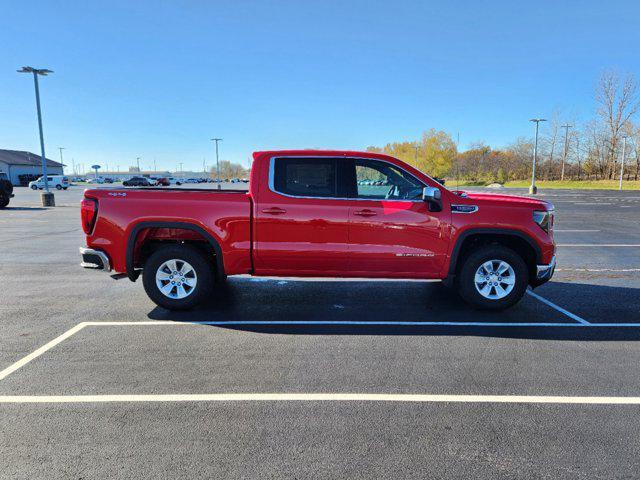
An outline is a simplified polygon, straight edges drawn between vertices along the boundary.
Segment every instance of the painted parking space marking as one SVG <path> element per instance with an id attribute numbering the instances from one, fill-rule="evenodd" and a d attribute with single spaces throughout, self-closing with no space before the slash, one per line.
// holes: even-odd
<path id="1" fill-rule="evenodd" d="M 57 337 L 28 355 L 24 357 L 0 372 L 0 380 L 4 379 L 4 378 L 41 355 L 52 348 L 73 335 L 85 327 L 87 323 L 83 322 L 68 330 L 61 335 Z"/>
<path id="2" fill-rule="evenodd" d="M 587 321 L 576 315 L 561 307 L 530 290 L 527 290 L 527 294 L 540 301 L 546 305 L 576 321 L 583 325 L 590 325 L 590 322 Z"/>
<path id="3" fill-rule="evenodd" d="M 558 244 L 557 247 L 640 247 L 640 244 Z"/>
<path id="4" fill-rule="evenodd" d="M 575 321 L 577 323 L 547 322 L 509 322 L 455 321 L 325 321 L 321 320 L 283 321 L 240 320 L 183 322 L 163 320 L 151 321 L 125 321 L 81 322 L 36 350 L 15 362 L 0 372 L 0 380 L 26 365 L 70 337 L 87 327 L 92 326 L 102 327 L 109 326 L 190 326 L 198 325 L 221 326 L 354 326 L 435 327 L 439 326 L 454 327 L 516 328 L 542 327 L 549 328 L 599 328 L 640 327 L 640 323 L 621 323 L 617 322 L 599 323 L 591 323 L 531 291 L 527 289 L 527 294 Z"/>
<path id="5" fill-rule="evenodd" d="M 69 403 L 144 402 L 393 402 L 416 403 L 492 403 L 515 404 L 562 404 L 585 405 L 640 405 L 640 397 L 580 396 L 489 395 L 425 394 L 348 393 L 214 393 L 212 394 L 172 394 L 130 395 L 80 395 L 58 396 L 0 396 L 0 404 Z"/>
<path id="6" fill-rule="evenodd" d="M 605 268 L 556 268 L 555 271 L 558 272 L 562 271 L 569 272 L 640 272 L 640 268 L 626 268 L 621 269 Z"/>
<path id="7" fill-rule="evenodd" d="M 594 233 L 599 232 L 602 230 L 590 229 L 554 229 L 554 233 L 562 232 L 563 233 L 570 233 L 568 232 L 575 233 Z"/>

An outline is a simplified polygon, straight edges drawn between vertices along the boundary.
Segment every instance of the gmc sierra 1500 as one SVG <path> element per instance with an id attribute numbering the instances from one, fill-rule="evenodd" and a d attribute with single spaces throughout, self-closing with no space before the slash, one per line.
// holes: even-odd
<path id="1" fill-rule="evenodd" d="M 101 269 L 135 281 L 141 273 L 146 294 L 157 304 L 168 309 L 186 309 L 197 305 L 226 275 L 347 277 L 425 279 L 439 279 L 456 288 L 464 300 L 479 308 L 502 309 L 511 306 L 523 296 L 528 285 L 535 287 L 549 280 L 555 268 L 555 246 L 553 238 L 553 205 L 540 200 L 506 195 L 453 192 L 420 171 L 394 157 L 368 152 L 299 150 L 255 152 L 248 191 L 151 188 L 92 189 L 85 192 L 80 211 L 87 247 L 80 249 L 84 267 Z"/>

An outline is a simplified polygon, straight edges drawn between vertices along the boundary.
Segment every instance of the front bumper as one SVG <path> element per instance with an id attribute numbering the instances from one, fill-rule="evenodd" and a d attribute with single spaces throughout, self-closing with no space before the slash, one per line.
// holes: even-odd
<path id="1" fill-rule="evenodd" d="M 554 255 L 551 260 L 550 264 L 536 265 L 536 278 L 535 285 L 540 285 L 550 280 L 555 270 L 556 264 L 556 256 Z"/>
<path id="2" fill-rule="evenodd" d="M 108 256 L 102 251 L 84 247 L 80 247 L 79 250 L 82 257 L 82 261 L 80 265 L 84 268 L 97 269 L 107 272 L 111 271 L 111 267 Z"/>

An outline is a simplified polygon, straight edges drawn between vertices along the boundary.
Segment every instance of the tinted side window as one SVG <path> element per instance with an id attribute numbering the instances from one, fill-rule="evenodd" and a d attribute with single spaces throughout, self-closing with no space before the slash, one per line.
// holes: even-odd
<path id="1" fill-rule="evenodd" d="M 365 199 L 413 200 L 418 200 L 421 198 L 424 185 L 414 177 L 403 170 L 385 162 L 373 160 L 367 160 L 357 159 L 355 163 L 357 190 L 357 197 Z"/>
<path id="2" fill-rule="evenodd" d="M 273 185 L 276 191 L 288 195 L 310 197 L 337 197 L 337 183 L 336 160 L 331 158 L 275 158 Z"/>

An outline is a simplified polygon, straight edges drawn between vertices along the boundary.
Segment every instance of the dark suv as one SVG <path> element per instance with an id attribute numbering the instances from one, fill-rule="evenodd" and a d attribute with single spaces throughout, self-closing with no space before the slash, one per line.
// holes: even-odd
<path id="1" fill-rule="evenodd" d="M 151 184 L 147 178 L 143 177 L 133 177 L 129 179 L 124 181 L 123 182 L 123 186 L 151 186 Z"/>
<path id="2" fill-rule="evenodd" d="M 6 173 L 0 171 L 0 208 L 4 208 L 9 204 L 10 200 L 14 196 L 13 191 L 13 186 Z"/>

